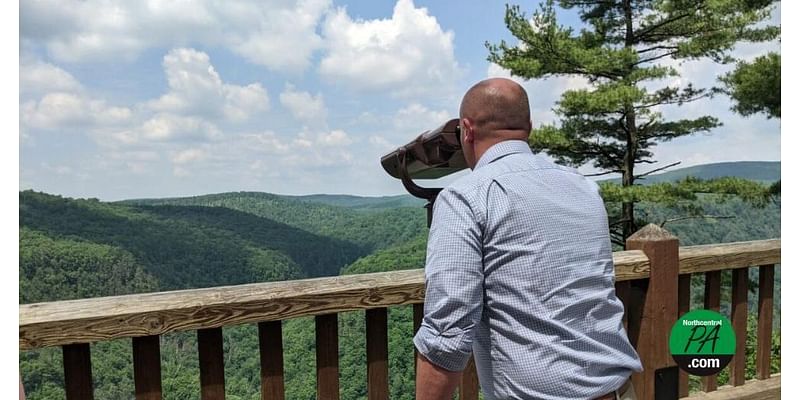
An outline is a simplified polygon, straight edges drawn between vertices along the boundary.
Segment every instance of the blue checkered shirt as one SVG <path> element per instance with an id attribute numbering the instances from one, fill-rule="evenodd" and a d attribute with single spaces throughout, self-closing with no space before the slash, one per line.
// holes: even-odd
<path id="1" fill-rule="evenodd" d="M 613 391 L 623 384 L 634 371 L 642 371 L 641 363 L 622 325 L 623 307 L 614 290 L 614 270 L 606 211 L 597 186 L 574 169 L 556 165 L 532 153 L 525 141 L 509 140 L 494 145 L 480 159 L 474 171 L 445 188 L 436 199 L 428 242 L 425 271 L 426 289 L 423 321 L 414 341 L 416 348 L 432 363 L 451 371 L 462 371 L 473 353 L 481 387 L 486 399 L 591 399 Z"/>

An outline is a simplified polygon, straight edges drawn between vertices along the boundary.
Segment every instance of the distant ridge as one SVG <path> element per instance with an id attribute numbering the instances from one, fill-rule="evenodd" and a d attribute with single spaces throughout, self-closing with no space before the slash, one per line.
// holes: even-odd
<path id="1" fill-rule="evenodd" d="M 676 181 L 684 178 L 688 176 L 692 176 L 703 179 L 709 179 L 729 176 L 758 181 L 764 183 L 771 183 L 781 179 L 781 165 L 780 161 L 740 161 L 736 162 L 725 162 L 700 165 L 677 169 L 662 173 L 647 176 L 636 183 L 646 184 Z M 608 179 L 603 181 L 615 181 L 619 183 L 620 179 Z M 647 172 L 644 168 L 640 167 L 639 172 Z"/>
<path id="2" fill-rule="evenodd" d="M 319 204 L 350 209 L 357 211 L 382 210 L 409 207 L 422 207 L 426 201 L 407 194 L 390 196 L 362 196 L 339 194 L 284 195 L 261 192 L 231 192 L 215 194 L 174 198 L 150 199 L 131 199 L 118 202 L 124 204 L 159 204 L 184 201 L 194 199 L 198 200 L 237 194 L 243 196 L 259 198 L 263 200 L 276 200 L 299 201 L 304 203 Z M 771 183 L 781 179 L 781 161 L 739 161 L 707 164 L 675 169 L 671 171 L 650 175 L 636 182 L 642 184 L 647 184 L 674 181 L 690 176 L 708 179 L 730 176 L 753 180 L 763 183 Z M 601 180 L 620 182 L 619 178 Z M 640 173 L 647 172 L 645 168 L 639 167 Z"/>
<path id="3" fill-rule="evenodd" d="M 781 179 L 781 161 L 737 161 L 706 164 L 676 169 L 671 171 L 650 175 L 636 182 L 643 184 L 677 181 L 688 176 L 692 176 L 703 179 L 709 179 L 730 176 L 757 181 L 763 183 L 772 183 Z M 324 204 L 334 206 L 360 210 L 376 210 L 401 207 L 422 207 L 426 202 L 410 195 L 404 195 L 373 197 L 368 197 L 349 195 L 314 194 L 298 196 L 277 195 L 282 198 L 310 203 Z M 620 182 L 620 178 L 604 180 Z"/>
<path id="4" fill-rule="evenodd" d="M 314 194 L 312 195 L 291 196 L 285 195 L 280 196 L 284 198 L 309 203 L 317 203 L 341 207 L 359 209 L 379 209 L 405 207 L 420 207 L 424 205 L 426 201 L 407 195 L 368 197 L 348 195 Z"/>

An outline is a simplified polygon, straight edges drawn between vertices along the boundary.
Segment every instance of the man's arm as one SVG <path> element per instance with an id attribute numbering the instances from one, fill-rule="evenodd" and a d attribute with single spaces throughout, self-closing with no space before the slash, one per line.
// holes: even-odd
<path id="1" fill-rule="evenodd" d="M 472 345 L 477 326 L 480 322 L 483 308 L 483 254 L 481 225 L 465 195 L 446 188 L 439 194 L 434 207 L 433 223 L 429 235 L 425 270 L 426 284 L 426 293 L 423 318 L 420 328 L 414 338 L 414 344 L 420 354 L 417 373 L 417 399 L 449 399 L 472 353 Z"/>
<path id="2" fill-rule="evenodd" d="M 417 360 L 416 394 L 415 400 L 450 400 L 462 376 L 462 371 L 455 372 L 447 370 L 437 366 L 429 361 L 419 353 Z"/>

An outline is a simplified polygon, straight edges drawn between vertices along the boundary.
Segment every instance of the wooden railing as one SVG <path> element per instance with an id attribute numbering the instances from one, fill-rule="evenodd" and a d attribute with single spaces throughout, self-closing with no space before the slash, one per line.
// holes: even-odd
<path id="1" fill-rule="evenodd" d="M 260 349 L 262 399 L 284 399 L 283 354 L 281 320 L 305 316 L 316 316 L 317 399 L 339 399 L 338 312 L 366 309 L 368 399 L 389 399 L 387 307 L 414 304 L 414 331 L 420 325 L 424 295 L 424 274 L 420 270 L 412 270 L 133 295 L 20 305 L 19 344 L 22 351 L 52 346 L 62 346 L 66 399 L 92 399 L 92 374 L 89 343 L 132 337 L 135 393 L 137 399 L 161 399 L 161 375 L 159 335 L 178 331 L 197 330 L 202 399 L 224 399 L 222 327 L 241 324 L 257 323 Z M 761 380 L 770 380 L 770 350 L 774 264 L 780 263 L 780 239 L 678 248 L 678 240 L 656 226 L 648 226 L 629 239 L 628 250 L 614 253 L 617 293 L 626 305 L 625 323 L 630 337 L 642 359 L 646 371 L 633 376 L 639 399 L 659 398 L 672 391 L 683 396 L 688 394 L 687 377 L 678 371 L 666 347 L 669 330 L 679 314 L 688 310 L 691 274 L 706 274 L 706 308 L 720 308 L 720 270 L 733 269 L 732 322 L 738 338 L 746 338 L 747 290 L 747 272 L 749 266 L 759 266 L 760 280 L 759 286 L 757 376 Z M 474 364 L 470 362 L 459 390 L 461 399 L 477 399 L 479 390 Z M 732 386 L 744 386 L 744 341 L 740 340 L 732 364 Z M 703 389 L 713 392 L 715 380 L 707 379 Z"/>

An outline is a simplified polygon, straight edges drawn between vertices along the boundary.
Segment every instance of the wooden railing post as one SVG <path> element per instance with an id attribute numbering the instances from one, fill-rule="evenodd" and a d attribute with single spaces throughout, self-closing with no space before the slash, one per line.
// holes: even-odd
<path id="1" fill-rule="evenodd" d="M 630 315 L 629 318 L 641 318 L 635 324 L 630 320 L 628 325 L 636 325 L 634 342 L 645 371 L 633 375 L 633 383 L 639 399 L 678 399 L 678 369 L 669 351 L 669 334 L 672 326 L 678 317 L 678 281 L 679 269 L 678 239 L 662 228 L 649 224 L 629 237 L 626 242 L 626 250 L 641 250 L 648 256 L 650 264 L 650 277 L 646 284 L 642 282 L 638 286 L 644 289 L 643 302 L 640 315 Z"/>
<path id="2" fill-rule="evenodd" d="M 704 308 L 718 312 L 720 311 L 721 285 L 721 270 L 707 272 L 705 273 L 704 296 Z M 702 390 L 705 392 L 711 392 L 717 390 L 717 380 L 718 374 L 713 374 L 708 376 L 704 376 L 701 380 L 702 384 Z"/>
<path id="3" fill-rule="evenodd" d="M 731 378 L 730 383 L 734 386 L 740 386 L 744 384 L 745 380 L 746 357 L 745 357 L 747 333 L 747 320 L 748 306 L 747 302 L 748 286 L 749 281 L 748 276 L 748 268 L 740 268 L 732 270 L 731 321 L 736 337 L 735 353 L 730 365 L 730 374 Z"/>
<path id="4" fill-rule="evenodd" d="M 764 265 L 759 267 L 759 290 L 758 313 L 756 373 L 758 380 L 768 379 L 770 376 L 771 363 L 770 363 L 772 348 L 771 350 L 773 315 L 774 272 L 774 265 Z"/>
<path id="5" fill-rule="evenodd" d="M 261 400 L 284 400 L 285 396 L 284 379 L 284 369 L 282 331 L 282 325 L 281 321 L 269 321 L 258 323 L 261 375 Z"/>
<path id="6" fill-rule="evenodd" d="M 691 307 L 691 284 L 692 274 L 685 274 L 683 275 L 679 275 L 678 304 L 678 316 L 682 315 L 688 312 Z M 679 371 L 679 398 L 688 397 L 689 393 L 689 375 L 684 371 Z"/>
<path id="7" fill-rule="evenodd" d="M 389 400 L 389 394 L 388 349 L 388 311 L 386 307 L 367 310 L 365 314 L 366 332 L 367 376 L 367 383 L 368 387 L 367 391 L 369 400 Z"/>
<path id="8" fill-rule="evenodd" d="M 223 349 L 223 339 L 222 328 L 210 328 L 208 329 L 202 329 L 197 331 L 201 392 L 201 400 L 225 400 L 224 358 Z"/>
<path id="9" fill-rule="evenodd" d="M 332 314 L 319 315 L 315 317 L 316 337 L 317 387 L 317 400 L 339 400 L 339 373 L 338 360 L 339 356 L 338 331 L 338 314 L 334 313 Z"/>
<path id="10" fill-rule="evenodd" d="M 134 368 L 134 383 L 136 400 L 162 400 L 160 344 L 160 337 L 155 335 L 140 337 L 134 337 L 132 341 Z"/>
<path id="11" fill-rule="evenodd" d="M 66 345 L 62 347 L 65 384 L 65 394 L 67 400 L 93 400 L 93 390 L 91 364 L 90 347 L 89 343 Z"/>

